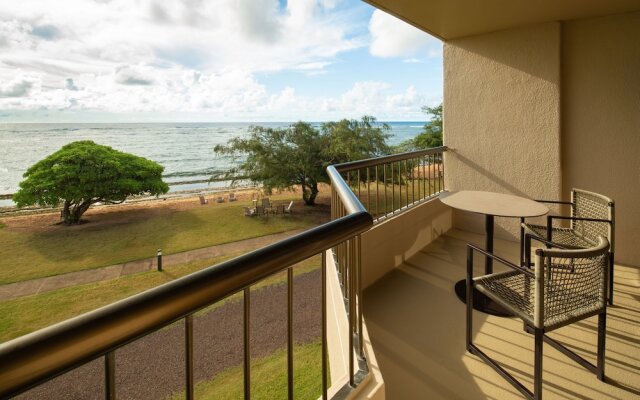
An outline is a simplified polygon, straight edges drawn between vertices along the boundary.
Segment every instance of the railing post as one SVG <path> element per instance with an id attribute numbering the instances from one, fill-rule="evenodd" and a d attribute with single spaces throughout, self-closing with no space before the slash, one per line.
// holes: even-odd
<path id="1" fill-rule="evenodd" d="M 243 334 L 244 344 L 244 399 L 249 400 L 251 391 L 250 384 L 250 287 L 244 288 L 244 330 Z"/>
<path id="2" fill-rule="evenodd" d="M 323 400 L 327 400 L 328 396 L 328 391 L 327 354 L 328 350 L 327 331 L 327 290 L 326 251 L 323 251 L 321 257 L 321 294 L 322 334 L 322 396 Z"/>
<path id="3" fill-rule="evenodd" d="M 193 314 L 189 314 L 185 319 L 185 346 L 186 390 L 186 400 L 194 400 L 194 388 L 193 365 Z"/>
<path id="4" fill-rule="evenodd" d="M 294 398 L 293 381 L 294 377 L 293 364 L 293 282 L 294 278 L 293 273 L 293 267 L 289 267 L 287 271 L 287 322 L 287 353 L 288 385 L 287 383 L 288 391 L 288 397 L 290 400 Z"/>
<path id="5" fill-rule="evenodd" d="M 115 351 L 110 351 L 105 356 L 105 400 L 116 400 L 115 377 Z"/>

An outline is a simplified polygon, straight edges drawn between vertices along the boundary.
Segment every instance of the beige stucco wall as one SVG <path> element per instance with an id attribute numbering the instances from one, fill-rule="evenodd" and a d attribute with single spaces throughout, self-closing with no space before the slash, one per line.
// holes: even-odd
<path id="1" fill-rule="evenodd" d="M 361 250 L 362 258 L 362 286 L 364 290 L 376 281 L 422 249 L 432 241 L 447 231 L 452 227 L 452 210 L 437 199 L 433 199 L 406 211 L 396 216 L 376 225 L 368 231 L 362 234 Z"/>
<path id="2" fill-rule="evenodd" d="M 573 186 L 602 193 L 614 199 L 616 203 L 616 261 L 625 264 L 640 265 L 640 12 L 630 14 L 567 22 L 563 24 L 562 67 L 562 135 L 563 191 L 566 195 Z"/>
<path id="3" fill-rule="evenodd" d="M 541 25 L 453 40 L 444 45 L 444 143 L 454 150 L 445 155 L 445 183 L 448 190 L 485 190 L 536 198 L 558 198 L 561 189 L 560 154 L 560 23 L 549 23 Z M 478 231 L 483 229 L 484 221 L 481 216 L 457 212 L 453 223 L 456 227 Z M 516 238 L 518 233 L 518 220 L 497 218 L 496 223 L 496 236 Z"/>

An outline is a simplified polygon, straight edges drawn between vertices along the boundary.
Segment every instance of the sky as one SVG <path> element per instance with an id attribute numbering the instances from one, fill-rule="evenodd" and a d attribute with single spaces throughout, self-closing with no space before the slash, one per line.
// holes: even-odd
<path id="1" fill-rule="evenodd" d="M 442 99 L 442 43 L 429 35 L 359 0 L 63 0 L 0 1 L 0 122 L 159 122 L 294 121 L 298 120 L 321 121 L 372 115 L 384 121 L 425 120 L 420 107 L 438 105 Z"/>

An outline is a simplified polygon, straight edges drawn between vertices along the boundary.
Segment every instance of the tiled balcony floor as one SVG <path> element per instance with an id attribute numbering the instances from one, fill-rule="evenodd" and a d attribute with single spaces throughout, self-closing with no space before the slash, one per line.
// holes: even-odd
<path id="1" fill-rule="evenodd" d="M 466 269 L 466 241 L 483 245 L 484 236 L 456 230 L 451 230 L 366 290 L 364 296 L 364 314 L 375 353 L 385 382 L 387 399 L 522 399 L 520 393 L 477 357 L 466 352 L 464 347 L 465 307 L 456 297 L 453 290 L 454 283 L 464 277 Z M 593 375 L 548 345 L 544 345 L 544 399 L 623 399 L 640 398 L 640 273 L 639 269 L 619 266 L 615 278 L 615 305 L 609 308 L 607 321 L 606 372 L 609 383 L 602 383 Z M 474 312 L 474 342 L 489 355 L 500 362 L 528 387 L 532 388 L 533 358 L 533 337 L 523 332 L 520 320 L 513 318 L 501 318 Z M 594 363 L 596 348 L 596 316 L 549 334 Z M 518 258 L 518 244 L 497 239 L 495 245 L 497 254 L 514 261 Z M 483 259 L 478 255 L 475 262 L 477 275 L 483 270 Z"/>

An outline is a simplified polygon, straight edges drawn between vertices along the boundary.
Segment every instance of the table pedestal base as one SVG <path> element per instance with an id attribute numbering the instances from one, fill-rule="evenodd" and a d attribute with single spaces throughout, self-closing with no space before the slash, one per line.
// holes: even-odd
<path id="1" fill-rule="evenodd" d="M 477 290 L 474 291 L 473 308 L 476 310 L 492 315 L 502 317 L 509 317 L 514 316 L 501 306 Z M 457 282 L 456 283 L 454 289 L 457 296 L 463 303 L 466 303 L 466 278 Z"/>

